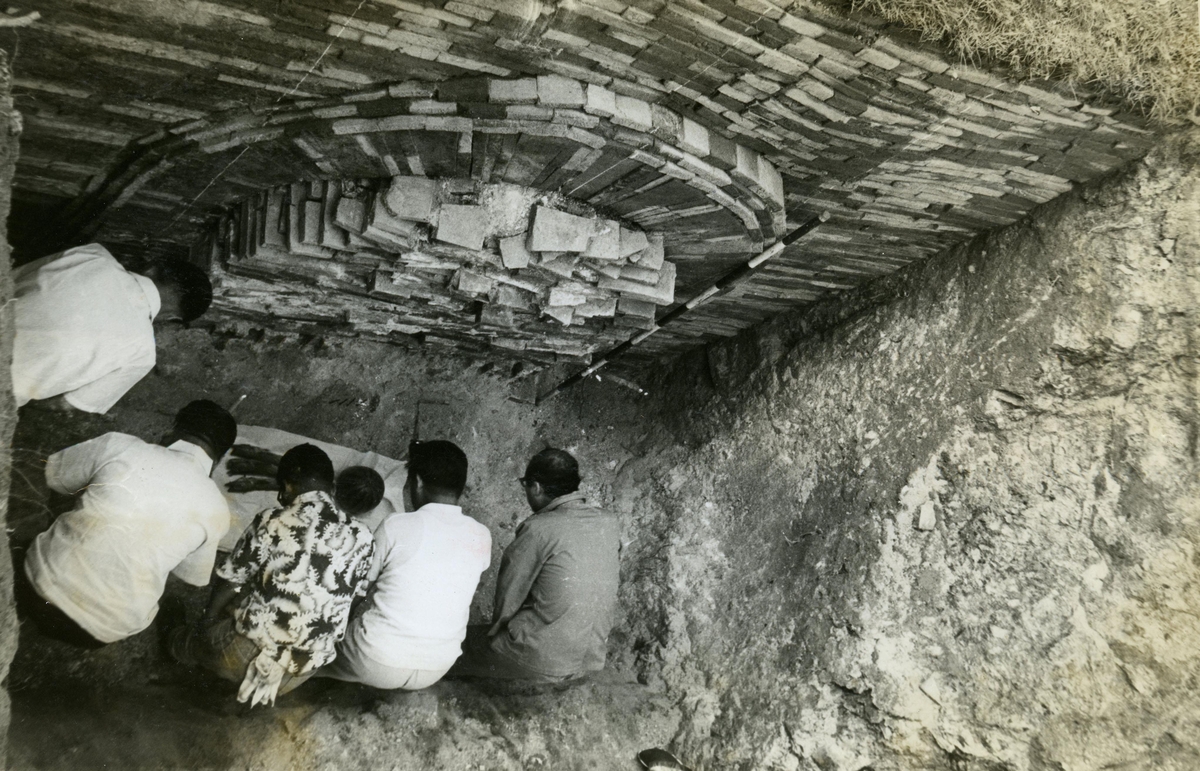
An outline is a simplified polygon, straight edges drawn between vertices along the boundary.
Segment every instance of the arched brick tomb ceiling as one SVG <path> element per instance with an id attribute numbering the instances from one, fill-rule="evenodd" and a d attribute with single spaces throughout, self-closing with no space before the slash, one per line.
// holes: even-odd
<path id="1" fill-rule="evenodd" d="M 58 233 L 214 260 L 214 271 L 270 283 L 270 266 L 251 269 L 214 240 L 251 200 L 285 188 L 313 204 L 330 185 L 361 184 L 383 191 L 393 176 L 426 176 L 444 182 L 439 206 L 473 185 L 472 196 L 506 183 L 556 196 L 549 206 L 663 236 L 666 261 L 676 267 L 676 304 L 822 211 L 830 218 L 742 283 L 646 341 L 637 356 L 656 357 L 738 331 L 786 309 L 896 269 L 992 227 L 1014 222 L 1034 207 L 1147 151 L 1153 135 L 1135 119 L 1049 83 L 1020 83 L 952 61 L 867 18 L 846 18 L 806 3 L 760 0 L 335 0 L 271 1 L 46 0 L 37 23 L 21 29 L 13 93 L 26 122 L 14 190 L 17 201 L 62 206 Z M 379 333 L 378 314 L 388 312 L 364 267 L 357 316 L 337 302 L 311 317 L 346 334 Z M 625 335 L 618 315 L 561 326 L 561 355 L 576 359 Z M 463 297 L 453 271 L 443 287 L 447 303 L 479 318 L 488 294 Z M 298 293 L 304 277 L 277 265 L 277 287 Z M 473 351 L 495 334 L 485 324 L 457 341 Z M 435 226 L 426 222 L 425 244 L 437 242 Z M 232 289 L 223 311 L 237 315 Z M 491 240 L 481 252 L 499 254 Z"/>

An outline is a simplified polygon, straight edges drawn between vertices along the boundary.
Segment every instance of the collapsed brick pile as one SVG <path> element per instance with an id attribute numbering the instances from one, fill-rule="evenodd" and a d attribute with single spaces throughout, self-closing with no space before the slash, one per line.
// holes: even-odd
<path id="1" fill-rule="evenodd" d="M 675 265 L 664 259 L 663 238 L 614 219 L 600 217 L 568 198 L 513 184 L 486 184 L 468 179 L 439 180 L 398 175 L 388 180 L 317 180 L 268 189 L 230 209 L 211 234 L 207 247 L 220 274 L 217 296 L 226 313 L 251 318 L 332 322 L 350 332 L 388 338 L 397 334 L 494 346 L 545 360 L 544 354 L 581 358 L 607 344 L 652 327 L 657 309 L 674 303 Z M 288 291 L 266 284 L 282 274 L 293 280 Z M 589 327 L 563 342 L 561 326 Z"/>

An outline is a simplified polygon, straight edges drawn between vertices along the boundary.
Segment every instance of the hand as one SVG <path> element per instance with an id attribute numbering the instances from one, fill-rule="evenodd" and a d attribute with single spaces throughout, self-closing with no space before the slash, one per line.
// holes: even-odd
<path id="1" fill-rule="evenodd" d="M 283 678 L 291 661 L 291 650 L 286 648 L 279 652 L 278 660 L 266 650 L 261 650 L 255 659 L 251 661 L 238 691 L 237 700 L 241 703 L 248 703 L 251 708 L 259 704 L 266 706 L 273 706 Z"/>
<path id="2" fill-rule="evenodd" d="M 263 477 L 259 477 L 243 476 L 226 483 L 226 489 L 232 493 L 243 493 L 259 491 L 278 492 L 278 487 L 277 483 L 274 479 Z"/>
<path id="3" fill-rule="evenodd" d="M 256 459 L 251 459 L 243 457 L 232 457 L 226 461 L 226 472 L 232 475 L 249 475 L 275 478 L 279 464 Z"/>

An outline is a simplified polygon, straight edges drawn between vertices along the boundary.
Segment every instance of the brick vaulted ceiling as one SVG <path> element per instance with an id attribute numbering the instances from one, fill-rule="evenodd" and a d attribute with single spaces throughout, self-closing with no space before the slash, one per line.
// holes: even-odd
<path id="1" fill-rule="evenodd" d="M 683 302 L 820 212 L 829 218 L 747 279 L 645 341 L 637 358 L 660 357 L 737 331 L 834 290 L 848 288 L 1025 215 L 1031 208 L 1145 153 L 1154 137 L 1139 121 L 1049 83 L 1018 82 L 950 60 L 881 23 L 790 0 L 40 0 L 37 21 L 2 32 L 14 57 L 14 100 L 25 121 L 13 197 L 59 212 L 54 230 L 63 240 L 95 240 L 211 260 L 218 279 L 239 271 L 211 242 L 215 227 L 253 196 L 294 183 L 414 176 L 534 187 L 664 239 L 666 259 L 677 268 L 674 303 Z M 445 277 L 447 299 L 373 294 L 375 267 L 342 275 L 348 285 L 336 308 L 342 333 L 356 334 L 352 303 L 360 302 L 373 319 L 393 312 L 433 324 L 460 311 L 456 343 L 484 353 L 496 330 L 478 324 L 480 303 L 456 295 L 459 278 Z M 629 335 L 618 315 L 560 328 L 572 345 L 543 349 L 575 362 Z M 240 313 L 232 293 L 218 292 L 218 317 Z M 296 274 L 279 270 L 276 288 L 285 293 Z M 271 271 L 252 272 L 270 290 Z M 556 335 L 541 317 L 538 335 Z"/>

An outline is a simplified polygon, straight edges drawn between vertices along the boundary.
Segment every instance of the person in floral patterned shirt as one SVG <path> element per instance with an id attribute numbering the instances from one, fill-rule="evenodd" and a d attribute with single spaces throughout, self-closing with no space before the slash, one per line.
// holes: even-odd
<path id="1" fill-rule="evenodd" d="M 281 507 L 261 511 L 216 571 L 218 577 L 205 618 L 192 631 L 178 629 L 167 632 L 167 645 L 177 661 L 204 666 L 225 679 L 240 683 L 239 702 L 273 704 L 276 695 L 291 691 L 336 657 L 335 645 L 345 633 L 352 600 L 366 593 L 373 552 L 371 531 L 339 510 L 333 501 L 334 473 L 331 461 L 321 449 L 307 444 L 292 448 L 281 458 L 277 477 Z"/>

